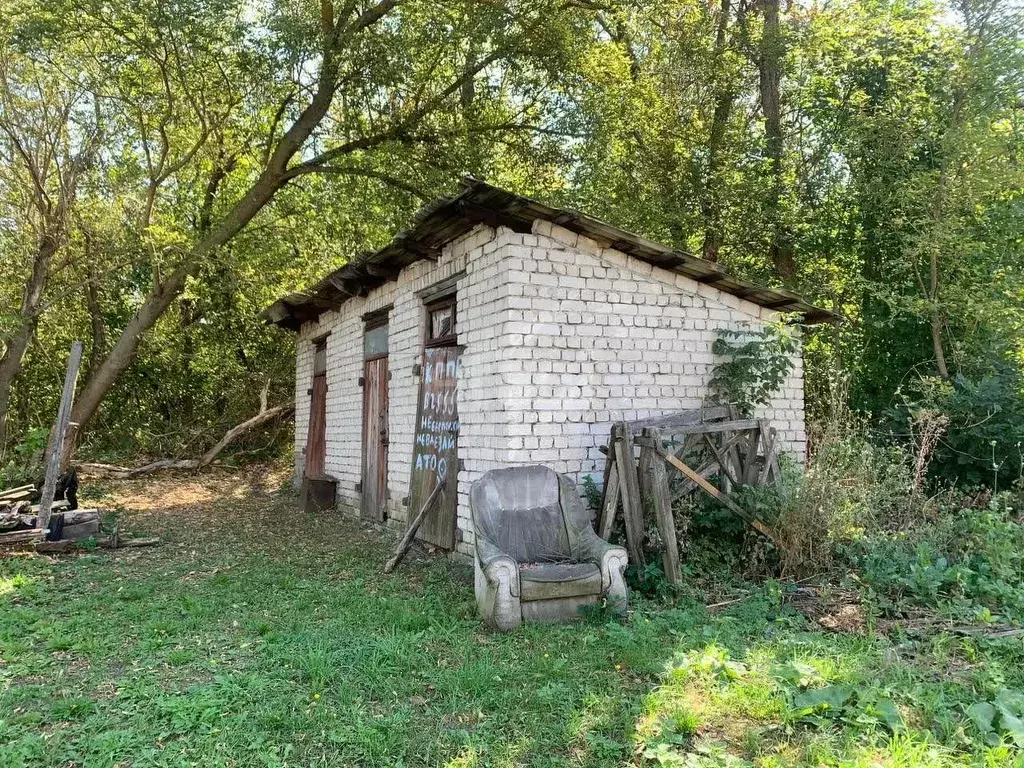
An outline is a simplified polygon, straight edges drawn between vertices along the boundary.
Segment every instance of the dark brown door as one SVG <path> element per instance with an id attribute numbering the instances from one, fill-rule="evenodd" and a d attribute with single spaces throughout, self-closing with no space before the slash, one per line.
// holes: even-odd
<path id="1" fill-rule="evenodd" d="M 326 340 L 321 340 L 315 344 L 312 388 L 310 390 L 310 409 L 305 458 L 305 477 L 313 477 L 323 474 L 325 469 L 326 437 L 326 396 L 327 392 L 326 373 Z"/>
<path id="2" fill-rule="evenodd" d="M 460 425 L 457 411 L 456 392 L 461 369 L 463 347 L 457 346 L 427 347 L 424 352 L 416 433 L 414 439 L 413 465 L 410 491 L 409 518 L 413 520 L 437 483 L 444 483 L 443 490 L 428 513 L 416 536 L 425 542 L 448 549 L 454 548 L 456 522 L 458 458 L 457 441 Z"/>
<path id="3" fill-rule="evenodd" d="M 381 521 L 386 518 L 388 434 L 388 358 L 384 356 L 366 360 L 364 368 L 363 419 L 362 509 L 361 513 L 364 518 Z"/>

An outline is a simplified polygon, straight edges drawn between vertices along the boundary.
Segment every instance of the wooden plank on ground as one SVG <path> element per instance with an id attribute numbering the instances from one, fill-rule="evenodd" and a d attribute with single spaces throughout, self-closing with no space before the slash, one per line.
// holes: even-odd
<path id="1" fill-rule="evenodd" d="M 673 455 L 662 451 L 661 456 L 707 493 L 725 506 L 763 535 L 777 545 L 775 535 L 771 528 L 746 511 L 725 494 L 720 491 L 691 468 Z"/>
<path id="2" fill-rule="evenodd" d="M 645 564 L 643 549 L 644 530 L 636 463 L 634 458 L 632 437 L 625 422 L 619 422 L 613 428 L 613 445 L 618 471 L 628 550 L 631 561 L 640 568 Z"/>
<path id="3" fill-rule="evenodd" d="M 678 585 L 682 582 L 678 543 L 673 514 L 666 467 L 656 446 L 663 445 L 660 431 L 654 428 L 645 428 L 642 434 L 654 444 L 649 447 L 641 448 L 639 479 L 645 509 L 649 507 L 654 514 L 665 549 L 663 556 L 663 567 L 666 577 L 670 583 Z"/>

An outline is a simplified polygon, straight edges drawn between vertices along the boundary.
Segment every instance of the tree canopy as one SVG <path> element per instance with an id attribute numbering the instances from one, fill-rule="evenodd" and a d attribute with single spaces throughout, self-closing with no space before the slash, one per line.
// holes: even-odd
<path id="1" fill-rule="evenodd" d="M 942 470 L 953 479 L 977 479 L 994 460 L 1011 473 L 1024 433 L 1022 382 L 1024 306 L 1024 53 L 1020 5 L 994 0 L 792 3 L 775 0 L 435 3 L 413 0 L 323 2 L 15 0 L 0 23 L 0 334 L 0 406 L 7 449 L 50 423 L 71 338 L 86 340 L 87 363 L 73 420 L 83 425 L 80 453 L 196 455 L 254 410 L 266 379 L 274 402 L 290 397 L 294 348 L 290 336 L 264 325 L 256 314 L 282 293 L 300 289 L 360 251 L 383 244 L 425 200 L 450 191 L 463 173 L 576 208 L 714 261 L 747 278 L 792 289 L 846 317 L 845 324 L 812 331 L 806 340 L 809 408 L 820 416 L 838 397 L 869 413 L 880 434 L 905 440 L 920 410 L 942 410 L 975 438 L 946 441 Z"/>

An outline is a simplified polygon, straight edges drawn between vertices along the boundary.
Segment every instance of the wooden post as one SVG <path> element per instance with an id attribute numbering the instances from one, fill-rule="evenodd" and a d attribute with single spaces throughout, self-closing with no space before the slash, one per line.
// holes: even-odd
<path id="1" fill-rule="evenodd" d="M 675 523 L 672 512 L 671 498 L 665 462 L 660 457 L 664 450 L 662 436 L 660 430 L 653 428 L 644 428 L 642 434 L 644 441 L 641 445 L 639 479 L 644 508 L 650 507 L 656 520 L 664 544 L 663 567 L 666 577 L 670 583 L 677 585 L 681 583 L 680 558 Z"/>
<path id="2" fill-rule="evenodd" d="M 748 431 L 748 441 L 747 450 L 742 471 L 742 482 L 747 485 L 756 485 L 758 473 L 756 463 L 759 445 L 759 440 L 761 432 L 761 427 L 759 427 Z"/>
<path id="3" fill-rule="evenodd" d="M 626 529 L 627 547 L 631 562 L 640 567 L 646 564 L 643 552 L 644 531 L 637 468 L 633 453 L 633 441 L 628 424 L 621 422 L 613 426 L 613 441 L 622 500 L 623 514 Z"/>
<path id="4" fill-rule="evenodd" d="M 611 535 L 619 502 L 620 492 L 620 481 L 614 451 L 614 442 L 610 447 L 606 465 L 604 483 L 604 491 L 600 513 L 598 534 L 601 539 L 608 540 Z"/>
<path id="5" fill-rule="evenodd" d="M 50 515 L 61 465 L 61 454 L 64 444 L 64 439 L 68 428 L 83 348 L 82 341 L 74 341 L 71 348 L 60 404 L 53 428 L 49 436 L 45 460 L 45 477 L 40 499 L 36 528 L 45 531 L 49 525 Z"/>

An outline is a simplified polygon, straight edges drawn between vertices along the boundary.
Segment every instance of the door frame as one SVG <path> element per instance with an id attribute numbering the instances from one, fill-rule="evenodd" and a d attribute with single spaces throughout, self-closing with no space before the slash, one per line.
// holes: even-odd
<path id="1" fill-rule="evenodd" d="M 361 457 L 360 490 L 361 497 L 360 510 L 361 517 L 383 522 L 387 517 L 387 500 L 390 496 L 388 484 L 388 467 L 390 436 L 390 366 L 388 361 L 390 336 L 389 319 L 391 306 L 364 315 L 363 346 L 362 389 L 360 448 Z M 386 374 L 381 384 L 384 403 L 383 430 L 375 445 L 382 468 L 383 485 L 379 490 L 379 504 L 376 510 L 367 509 L 366 504 L 369 497 L 368 491 L 369 483 L 375 480 L 368 476 L 369 464 L 369 436 L 367 432 L 369 424 L 370 386 L 369 372 L 371 364 L 385 359 Z M 367 333 L 383 326 L 388 326 L 384 352 L 366 354 L 366 337 Z"/>
<path id="2" fill-rule="evenodd" d="M 419 431 L 423 416 L 423 380 L 426 364 L 426 350 L 438 348 L 451 348 L 460 354 L 465 350 L 458 342 L 458 314 L 457 297 L 454 282 L 447 282 L 442 291 L 430 290 L 429 299 L 424 294 L 420 294 L 424 301 L 423 309 L 424 327 L 420 358 L 423 362 L 417 394 L 417 411 L 414 430 Z M 458 443 L 458 433 L 455 435 L 455 455 L 456 465 L 449 470 L 449 478 L 437 504 L 451 505 L 452 527 L 453 534 L 450 542 L 428 541 L 431 545 L 453 550 L 457 541 L 458 489 L 459 456 Z M 432 313 L 449 307 L 451 311 L 451 323 L 447 333 L 434 334 L 432 326 Z M 410 517 L 420 512 L 414 506 L 413 491 L 417 447 L 414 438 L 410 474 L 410 495 L 406 514 Z M 429 525 L 422 525 L 415 538 L 423 541 Z"/>
<path id="3" fill-rule="evenodd" d="M 309 399 L 309 413 L 306 428 L 306 442 L 303 458 L 303 477 L 310 477 L 315 476 L 308 471 L 313 448 L 319 447 L 323 454 L 319 457 L 320 471 L 314 474 L 321 475 L 326 471 L 326 404 L 328 387 L 327 382 L 327 353 L 328 333 L 311 340 L 313 356 L 310 386 L 307 392 Z M 319 446 L 314 446 L 312 443 L 315 414 L 314 392 L 319 378 L 323 380 L 324 397 L 322 407 L 323 435 Z"/>

